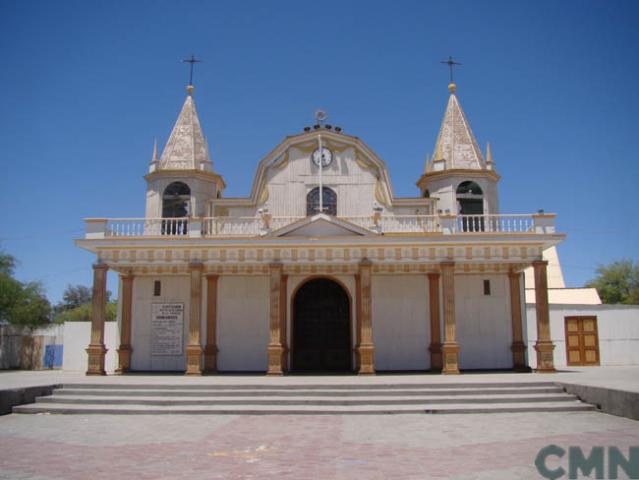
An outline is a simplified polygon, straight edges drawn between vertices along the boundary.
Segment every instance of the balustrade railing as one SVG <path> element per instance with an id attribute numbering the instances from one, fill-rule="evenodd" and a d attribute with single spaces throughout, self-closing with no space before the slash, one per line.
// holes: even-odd
<path id="1" fill-rule="evenodd" d="M 130 218 L 106 219 L 106 225 L 105 236 L 112 237 L 160 236 L 178 236 L 187 235 L 189 222 L 188 218 L 146 218 L 140 219 Z"/>
<path id="2" fill-rule="evenodd" d="M 265 215 L 259 215 L 254 217 L 167 218 L 145 218 L 87 219 L 86 238 L 170 236 L 212 237 L 255 236 L 264 235 L 297 221 L 305 217 L 281 217 Z M 432 233 L 455 234 L 478 233 L 554 233 L 554 215 L 541 213 L 534 215 L 441 215 L 376 215 L 353 217 L 337 217 L 340 219 L 376 233 Z"/>
<path id="3" fill-rule="evenodd" d="M 488 214 L 486 215 L 461 215 L 456 217 L 455 233 L 528 233 L 534 231 L 534 225 L 533 216 L 524 214 L 518 215 L 504 215 Z"/>

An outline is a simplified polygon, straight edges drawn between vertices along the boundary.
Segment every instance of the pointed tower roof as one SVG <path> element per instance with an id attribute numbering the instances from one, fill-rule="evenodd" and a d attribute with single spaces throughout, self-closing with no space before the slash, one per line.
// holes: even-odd
<path id="1" fill-rule="evenodd" d="M 159 169 L 176 169 L 201 170 L 211 171 L 211 162 L 209 156 L 207 143 L 202 131 L 193 98 L 193 85 L 188 85 L 187 90 L 187 96 L 177 120 L 160 158 Z"/>
<path id="2" fill-rule="evenodd" d="M 455 93 L 457 85 L 449 84 L 450 97 L 437 139 L 433 155 L 426 165 L 425 173 L 438 170 L 451 169 L 473 169 L 482 170 L 486 168 L 482 154 Z"/>

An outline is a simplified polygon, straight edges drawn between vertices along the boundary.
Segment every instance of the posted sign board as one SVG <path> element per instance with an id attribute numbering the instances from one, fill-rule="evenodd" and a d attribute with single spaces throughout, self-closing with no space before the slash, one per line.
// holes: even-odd
<path id="1" fill-rule="evenodd" d="M 151 323 L 152 331 L 152 340 L 151 351 L 152 355 L 179 355 L 183 354 L 183 333 L 184 303 L 152 303 L 152 319 Z"/>

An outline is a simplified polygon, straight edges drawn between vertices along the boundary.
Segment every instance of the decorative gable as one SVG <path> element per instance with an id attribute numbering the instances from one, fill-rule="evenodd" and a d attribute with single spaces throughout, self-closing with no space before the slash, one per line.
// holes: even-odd
<path id="1" fill-rule="evenodd" d="M 281 237 L 325 237 L 348 236 L 366 236 L 375 235 L 372 231 L 358 226 L 350 222 L 346 221 L 324 214 L 319 214 L 314 216 L 305 218 L 297 222 L 295 222 L 271 233 L 272 236 Z"/>

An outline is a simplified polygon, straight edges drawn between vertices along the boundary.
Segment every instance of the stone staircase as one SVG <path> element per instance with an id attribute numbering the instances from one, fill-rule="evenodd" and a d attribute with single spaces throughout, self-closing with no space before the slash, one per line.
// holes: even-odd
<path id="1" fill-rule="evenodd" d="M 66 384 L 54 390 L 52 395 L 37 397 L 35 403 L 13 407 L 13 413 L 108 414 L 447 414 L 525 412 L 561 412 L 594 410 L 594 406 L 583 403 L 575 396 L 568 394 L 560 387 L 550 382 L 482 383 L 359 383 L 354 380 L 330 384 L 315 383 L 286 385 L 277 383 L 211 384 L 79 384 Z"/>

